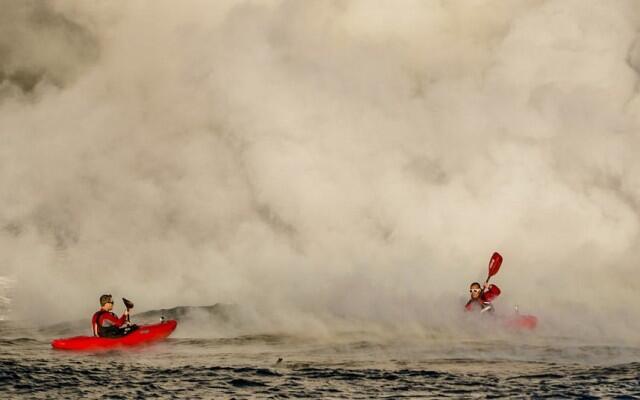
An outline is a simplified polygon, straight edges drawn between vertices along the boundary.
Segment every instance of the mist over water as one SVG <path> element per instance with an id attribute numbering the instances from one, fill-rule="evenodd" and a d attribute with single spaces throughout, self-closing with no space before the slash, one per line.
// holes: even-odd
<path id="1" fill-rule="evenodd" d="M 519 303 L 521 311 L 536 314 L 556 333 L 636 340 L 640 317 L 638 268 L 640 193 L 640 102 L 638 94 L 640 8 L 636 2 L 563 1 L 367 2 L 294 1 L 106 3 L 2 1 L 0 17 L 0 274 L 16 280 L 12 302 L 13 318 L 42 322 L 88 318 L 102 292 L 133 298 L 140 310 L 224 302 L 250 308 L 265 330 L 328 332 L 345 327 L 391 326 L 428 331 L 457 320 L 470 282 L 484 279 L 490 253 L 499 250 L 506 261 L 494 279 L 504 292 L 495 305 L 505 311 Z"/>

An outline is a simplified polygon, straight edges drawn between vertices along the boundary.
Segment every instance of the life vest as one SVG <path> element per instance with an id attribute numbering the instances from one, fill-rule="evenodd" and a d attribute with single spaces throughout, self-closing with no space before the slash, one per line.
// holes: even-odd
<path id="1" fill-rule="evenodd" d="M 111 314 L 115 316 L 116 315 L 112 313 L 104 310 L 100 310 L 93 314 L 92 321 L 92 329 L 94 336 L 103 337 L 108 337 L 121 336 L 121 330 L 117 327 L 113 326 L 109 326 L 105 327 L 100 324 L 100 318 L 105 314 Z"/>

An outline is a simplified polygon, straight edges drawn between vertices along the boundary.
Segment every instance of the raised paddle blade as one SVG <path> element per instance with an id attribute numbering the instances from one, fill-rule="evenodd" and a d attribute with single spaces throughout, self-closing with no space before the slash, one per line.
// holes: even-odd
<path id="1" fill-rule="evenodd" d="M 134 304 L 129 300 L 125 298 L 122 298 L 124 304 L 127 309 L 132 309 L 134 308 Z"/>
<path id="2" fill-rule="evenodd" d="M 490 260 L 488 267 L 488 273 L 487 281 L 488 283 L 489 278 L 495 275 L 499 270 L 503 260 L 503 258 L 498 252 L 494 252 Z"/>

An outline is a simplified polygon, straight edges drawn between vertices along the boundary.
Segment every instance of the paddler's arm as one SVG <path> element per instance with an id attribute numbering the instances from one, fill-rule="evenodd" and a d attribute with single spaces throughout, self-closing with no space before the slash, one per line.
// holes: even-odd
<path id="1" fill-rule="evenodd" d="M 492 284 L 485 284 L 483 290 L 483 300 L 489 302 L 493 301 L 496 298 L 501 294 L 501 291 L 496 285 Z"/>
<path id="2" fill-rule="evenodd" d="M 126 309 L 122 315 L 119 320 L 119 324 L 118 327 L 119 327 L 126 324 L 128 321 L 129 311 L 127 310 Z"/>
<path id="3" fill-rule="evenodd" d="M 120 327 L 126 322 L 126 318 L 128 314 L 126 310 L 120 318 L 116 318 L 115 314 L 109 313 L 105 313 L 101 318 L 101 324 L 105 323 L 103 322 L 107 320 L 114 326 L 119 327 Z"/>
<path id="4" fill-rule="evenodd" d="M 469 300 L 466 304 L 465 307 L 465 311 L 472 311 L 473 309 L 473 300 Z"/>

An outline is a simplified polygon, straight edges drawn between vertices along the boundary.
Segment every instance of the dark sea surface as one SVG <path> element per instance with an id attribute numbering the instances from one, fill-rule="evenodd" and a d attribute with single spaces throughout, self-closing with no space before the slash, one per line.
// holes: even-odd
<path id="1" fill-rule="evenodd" d="M 0 398 L 104 398 L 115 399 L 146 398 L 221 399 L 268 398 L 356 398 L 608 398 L 629 399 L 640 398 L 640 347 L 585 342 L 565 337 L 540 336 L 536 333 L 504 335 L 499 338 L 454 339 L 449 336 L 428 335 L 397 338 L 354 332 L 320 338 L 274 334 L 261 334 L 214 338 L 198 338 L 180 325 L 172 337 L 164 342 L 146 347 L 102 353 L 77 353 L 53 350 L 50 346 L 50 338 L 89 333 L 85 323 L 70 323 L 35 329 L 0 320 Z M 179 308 L 166 311 L 154 311 L 141 316 L 141 321 L 154 319 L 160 314 L 167 314 L 169 318 L 184 318 L 189 327 L 188 310 Z M 213 310 L 220 322 L 226 319 L 218 310 Z"/>

